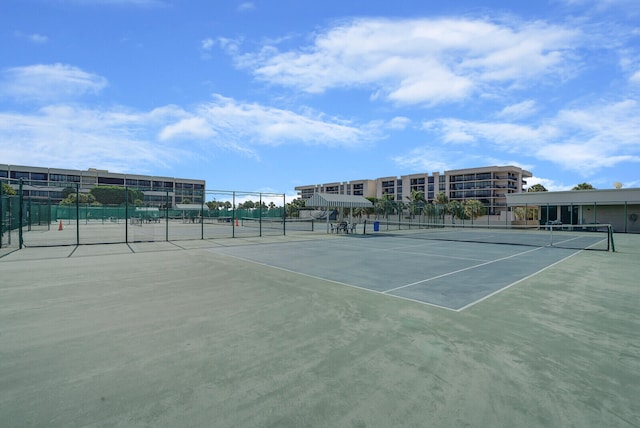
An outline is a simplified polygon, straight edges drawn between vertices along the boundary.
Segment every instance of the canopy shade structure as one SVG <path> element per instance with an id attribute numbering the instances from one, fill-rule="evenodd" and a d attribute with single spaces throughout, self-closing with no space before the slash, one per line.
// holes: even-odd
<path id="1" fill-rule="evenodd" d="M 208 211 L 209 209 L 207 205 L 195 204 L 176 204 L 176 209 L 184 211 L 202 211 L 200 210 Z"/>
<path id="2" fill-rule="evenodd" d="M 368 200 L 362 196 L 336 194 L 316 193 L 304 202 L 306 207 L 318 207 L 341 208 L 368 208 L 373 207 L 373 204 Z"/>

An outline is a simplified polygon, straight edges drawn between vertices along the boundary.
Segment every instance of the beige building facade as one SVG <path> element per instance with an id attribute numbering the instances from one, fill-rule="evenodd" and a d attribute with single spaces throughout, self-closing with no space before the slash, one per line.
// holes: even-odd
<path id="1" fill-rule="evenodd" d="M 0 179 L 6 179 L 14 188 L 22 179 L 24 195 L 34 200 L 50 201 L 55 204 L 61 201 L 64 188 L 79 188 L 80 192 L 87 193 L 92 188 L 98 185 L 104 185 L 127 186 L 144 192 L 144 201 L 147 205 L 158 206 L 164 204 L 168 194 L 171 205 L 182 203 L 186 200 L 196 204 L 204 202 L 204 192 L 206 185 L 205 180 L 187 179 L 131 174 L 115 173 L 104 170 L 91 168 L 87 170 L 64 169 L 0 164 Z"/>
<path id="2" fill-rule="evenodd" d="M 483 167 L 453 170 L 441 172 L 411 174 L 398 177 L 394 176 L 382 177 L 374 179 L 337 182 L 315 185 L 298 186 L 294 188 L 302 199 L 307 199 L 315 193 L 322 193 L 356 195 L 381 199 L 386 195 L 391 195 L 395 201 L 409 202 L 413 190 L 422 192 L 429 203 L 433 202 L 439 193 L 443 193 L 450 200 L 462 201 L 468 199 L 478 199 L 487 207 L 487 213 L 491 215 L 498 215 L 507 209 L 507 194 L 523 192 L 527 183 L 526 179 L 532 176 L 530 172 L 516 166 L 488 166 Z"/>

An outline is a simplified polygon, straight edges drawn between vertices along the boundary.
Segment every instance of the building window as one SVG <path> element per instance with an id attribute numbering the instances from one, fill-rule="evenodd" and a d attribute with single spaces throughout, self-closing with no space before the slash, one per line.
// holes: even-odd
<path id="1" fill-rule="evenodd" d="M 46 173 L 38 173 L 32 172 L 31 175 L 31 179 L 33 180 L 42 181 L 46 181 L 48 177 L 48 174 Z"/>
<path id="2" fill-rule="evenodd" d="M 104 177 L 98 177 L 98 183 L 100 184 L 113 185 L 124 185 L 124 179 L 120 178 Z"/>
<path id="3" fill-rule="evenodd" d="M 29 174 L 28 172 L 16 171 L 11 171 L 11 178 L 14 179 L 29 179 Z"/>

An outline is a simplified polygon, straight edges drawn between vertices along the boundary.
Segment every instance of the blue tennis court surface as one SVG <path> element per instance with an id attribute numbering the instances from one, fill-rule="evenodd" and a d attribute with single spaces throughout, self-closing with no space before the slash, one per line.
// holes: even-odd
<path id="1" fill-rule="evenodd" d="M 543 247 L 531 247 L 461 242 L 445 242 L 407 239 L 398 237 L 379 239 L 338 238 L 232 247 L 212 248 L 210 251 L 341 284 L 457 311 L 463 310 L 577 253 L 577 250 Z"/>

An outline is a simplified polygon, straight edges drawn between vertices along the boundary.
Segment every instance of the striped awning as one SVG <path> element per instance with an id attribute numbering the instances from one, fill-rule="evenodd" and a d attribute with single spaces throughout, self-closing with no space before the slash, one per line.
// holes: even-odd
<path id="1" fill-rule="evenodd" d="M 344 208 L 368 208 L 374 206 L 371 202 L 362 196 L 336 194 L 318 193 L 314 193 L 310 198 L 305 201 L 305 206 L 310 207 Z"/>

